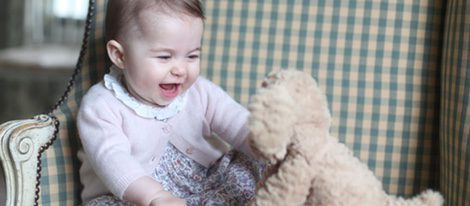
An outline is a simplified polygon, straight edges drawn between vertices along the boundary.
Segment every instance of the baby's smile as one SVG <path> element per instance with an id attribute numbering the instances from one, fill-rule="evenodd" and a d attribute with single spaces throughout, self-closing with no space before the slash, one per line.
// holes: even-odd
<path id="1" fill-rule="evenodd" d="M 181 89 L 181 84 L 174 83 L 171 83 L 167 84 L 161 84 L 159 85 L 161 89 L 161 94 L 167 98 L 174 98 L 179 95 L 180 87 Z"/>

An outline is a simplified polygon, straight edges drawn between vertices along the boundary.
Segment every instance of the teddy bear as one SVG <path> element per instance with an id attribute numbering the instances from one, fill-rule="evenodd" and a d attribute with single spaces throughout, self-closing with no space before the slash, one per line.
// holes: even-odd
<path id="1" fill-rule="evenodd" d="M 375 206 L 416 205 L 439 206 L 444 205 L 444 199 L 439 192 L 428 189 L 411 198 L 405 198 L 387 194 L 383 189 L 380 181 L 366 165 L 358 159 L 348 147 L 330 135 L 331 116 L 328 107 L 326 96 L 321 91 L 313 77 L 307 73 L 296 70 L 279 70 L 268 75 L 261 87 L 253 97 L 248 107 L 251 114 L 248 124 L 250 132 L 248 141 L 254 153 L 267 161 L 269 165 L 268 172 L 258 186 L 256 196 L 248 205 L 285 206 L 307 205 L 330 206 L 350 205 L 355 206 Z"/>

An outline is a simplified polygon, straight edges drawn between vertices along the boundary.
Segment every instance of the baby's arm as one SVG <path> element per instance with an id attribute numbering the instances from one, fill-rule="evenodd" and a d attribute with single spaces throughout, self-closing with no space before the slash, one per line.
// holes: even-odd
<path id="1" fill-rule="evenodd" d="M 118 197 L 140 205 L 157 205 L 158 200 L 169 200 L 173 201 L 175 198 L 164 191 L 161 185 L 150 177 L 139 162 L 131 155 L 131 146 L 127 136 L 124 133 L 121 127 L 122 121 L 118 111 L 113 110 L 113 105 L 109 105 L 110 100 L 106 101 L 105 97 L 97 95 L 93 95 L 83 99 L 77 119 L 81 142 L 88 160 L 96 173 L 111 192 Z M 173 202 L 182 203 L 181 199 Z M 184 205 L 184 203 L 175 205 Z"/>
<path id="2" fill-rule="evenodd" d="M 125 199 L 138 205 L 163 206 L 167 205 L 170 206 L 184 206 L 186 205 L 184 201 L 174 196 L 170 193 L 164 190 L 160 184 L 151 178 L 147 176 L 142 177 L 131 183 L 124 193 L 124 199 Z"/>
<path id="3" fill-rule="evenodd" d="M 228 143 L 234 148 L 252 157 L 256 157 L 252 151 L 247 138 L 249 132 L 247 124 L 249 113 L 247 109 L 237 102 L 219 87 L 211 82 L 206 80 L 201 82 L 201 90 L 206 92 L 200 92 L 204 95 L 208 95 L 204 99 L 207 105 L 206 118 L 207 122 L 209 122 L 211 130 L 219 135 L 222 139 Z"/>

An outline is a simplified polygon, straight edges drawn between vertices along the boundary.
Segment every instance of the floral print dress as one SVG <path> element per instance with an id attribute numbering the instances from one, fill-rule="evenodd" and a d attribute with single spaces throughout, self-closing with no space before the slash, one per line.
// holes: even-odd
<path id="1" fill-rule="evenodd" d="M 159 164 L 155 170 L 154 177 L 165 189 L 174 195 L 184 200 L 188 206 L 230 206 L 245 205 L 254 197 L 257 183 L 260 179 L 265 169 L 265 164 L 242 153 L 234 150 L 228 152 L 212 165 L 207 168 L 188 157 L 169 142 L 161 159 Z M 129 206 L 134 205 L 109 195 L 105 195 L 94 199 L 86 204 L 88 206 L 108 205 Z"/>
<path id="2" fill-rule="evenodd" d="M 168 144 L 165 152 L 160 160 L 160 164 L 155 171 L 155 179 L 162 184 L 165 189 L 178 197 L 185 200 L 188 206 L 205 205 L 243 205 L 253 198 L 255 194 L 256 184 L 260 179 L 264 169 L 263 163 L 253 159 L 242 153 L 232 150 L 225 154 L 215 163 L 207 168 L 186 156 L 171 144 Z"/>

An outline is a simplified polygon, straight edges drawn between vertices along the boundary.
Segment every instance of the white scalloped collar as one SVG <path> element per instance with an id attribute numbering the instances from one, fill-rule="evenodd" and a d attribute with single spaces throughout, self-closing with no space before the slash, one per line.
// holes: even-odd
<path id="1" fill-rule="evenodd" d="M 140 102 L 137 99 L 130 95 L 123 85 L 121 80 L 123 76 L 121 70 L 113 65 L 110 68 L 110 72 L 104 75 L 104 84 L 107 89 L 113 92 L 114 96 L 131 109 L 138 115 L 145 118 L 153 118 L 162 121 L 164 121 L 172 117 L 178 113 L 182 110 L 186 102 L 186 97 L 185 93 L 182 94 L 175 98 L 175 100 L 168 105 L 164 107 L 160 107 L 147 105 Z"/>

